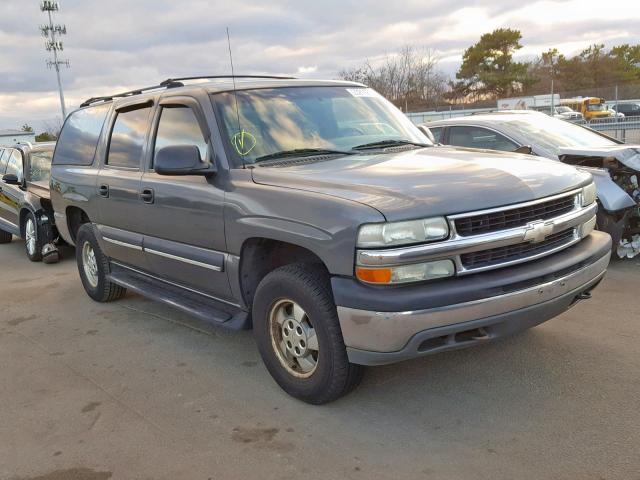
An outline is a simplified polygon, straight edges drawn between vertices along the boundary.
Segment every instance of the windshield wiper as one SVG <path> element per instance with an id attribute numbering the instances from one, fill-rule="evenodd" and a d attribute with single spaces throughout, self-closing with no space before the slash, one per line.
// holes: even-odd
<path id="1" fill-rule="evenodd" d="M 316 148 L 303 148 L 299 149 L 285 150 L 257 157 L 253 162 L 256 163 L 267 160 L 295 157 L 301 157 L 321 155 L 352 155 L 356 152 L 339 150 Z"/>
<path id="2" fill-rule="evenodd" d="M 421 147 L 429 147 L 433 145 L 407 140 L 403 140 L 389 139 L 385 140 L 369 143 L 364 144 L 353 147 L 353 150 L 363 150 L 381 148 L 397 146 L 406 145 L 413 145 Z"/>

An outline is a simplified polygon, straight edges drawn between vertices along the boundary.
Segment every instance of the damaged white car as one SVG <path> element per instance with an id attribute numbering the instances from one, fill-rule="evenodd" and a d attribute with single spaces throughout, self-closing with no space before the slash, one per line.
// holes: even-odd
<path id="1" fill-rule="evenodd" d="M 561 161 L 589 171 L 593 176 L 596 184 L 599 204 L 597 228 L 610 234 L 614 242 L 614 252 L 621 258 L 630 258 L 640 254 L 640 145 L 626 144 L 599 132 L 536 112 L 521 110 L 495 112 L 430 122 L 421 127 L 434 137 L 435 141 L 446 145 L 527 153 Z"/>
<path id="2" fill-rule="evenodd" d="M 598 196 L 601 206 L 599 224 L 600 229 L 610 232 L 617 245 L 617 256 L 632 258 L 640 253 L 640 189 L 638 179 L 640 175 L 640 145 L 618 145 L 586 148 L 574 147 L 566 147 L 560 148 L 559 157 L 562 162 L 581 167 L 587 167 L 592 174 L 598 190 Z"/>

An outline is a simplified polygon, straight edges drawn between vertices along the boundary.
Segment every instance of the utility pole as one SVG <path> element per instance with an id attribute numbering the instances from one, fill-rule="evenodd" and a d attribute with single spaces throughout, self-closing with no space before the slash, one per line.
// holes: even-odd
<path id="1" fill-rule="evenodd" d="M 69 61 L 58 58 L 58 52 L 63 50 L 63 45 L 62 41 L 57 40 L 56 36 L 61 36 L 66 34 L 66 26 L 59 24 L 53 24 L 52 13 L 59 10 L 59 2 L 50 0 L 42 0 L 40 7 L 41 11 L 47 12 L 49 21 L 47 25 L 40 26 L 40 30 L 45 38 L 45 49 L 53 53 L 53 61 L 47 59 L 47 67 L 55 69 L 57 80 L 61 107 L 62 115 L 62 122 L 66 117 L 66 109 L 63 90 L 60 75 L 60 66 L 64 65 L 69 68 Z"/>

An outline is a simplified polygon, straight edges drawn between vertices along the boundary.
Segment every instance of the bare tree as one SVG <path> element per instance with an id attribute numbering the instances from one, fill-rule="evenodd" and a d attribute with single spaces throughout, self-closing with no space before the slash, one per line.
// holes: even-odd
<path id="1" fill-rule="evenodd" d="M 432 49 L 424 48 L 417 48 L 411 45 L 404 45 L 397 53 L 388 55 L 375 67 L 367 58 L 363 64 L 357 67 L 339 72 L 339 78 L 347 80 L 356 81 L 366 84 L 402 108 L 419 108 L 427 106 L 434 106 L 441 102 L 447 89 L 446 77 L 437 69 L 439 58 Z"/>
<path id="2" fill-rule="evenodd" d="M 52 137 L 56 139 L 58 138 L 63 125 L 63 121 L 62 121 L 61 117 L 54 117 L 56 118 L 43 121 L 44 132 L 48 134 Z"/>

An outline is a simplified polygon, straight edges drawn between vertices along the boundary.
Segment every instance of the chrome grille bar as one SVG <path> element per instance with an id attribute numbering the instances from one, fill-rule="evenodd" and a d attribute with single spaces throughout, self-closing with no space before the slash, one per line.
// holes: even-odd
<path id="1" fill-rule="evenodd" d="M 444 241 L 398 248 L 374 250 L 358 250 L 356 262 L 358 266 L 375 267 L 393 266 L 423 262 L 447 258 L 455 260 L 457 276 L 493 269 L 524 262 L 548 255 L 568 247 L 581 240 L 580 231 L 581 225 L 593 220 L 597 210 L 597 203 L 581 208 L 580 189 L 530 202 L 493 209 L 454 215 L 447 217 L 451 230 L 450 238 Z M 459 235 L 455 227 L 455 219 L 473 217 L 481 214 L 512 210 L 526 206 L 550 201 L 551 199 L 574 196 L 574 206 L 572 210 L 554 218 L 532 222 L 512 228 L 466 236 Z M 489 265 L 465 266 L 460 255 L 512 246 L 540 242 L 546 237 L 573 230 L 573 235 L 567 235 L 560 241 L 546 249 L 530 249 L 531 255 L 522 255 L 511 258 L 507 257 L 501 262 L 496 262 Z M 532 224 L 544 223 L 544 236 L 538 240 L 532 233 Z"/>

